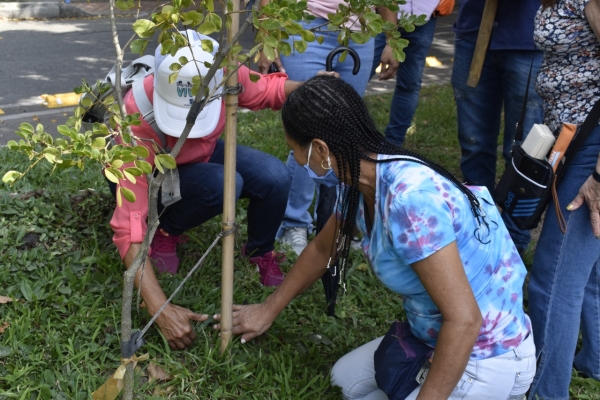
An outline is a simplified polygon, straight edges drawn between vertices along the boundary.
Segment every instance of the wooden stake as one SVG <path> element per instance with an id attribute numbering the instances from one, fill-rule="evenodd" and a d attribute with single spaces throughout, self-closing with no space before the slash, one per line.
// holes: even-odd
<path id="1" fill-rule="evenodd" d="M 235 226 L 236 188 L 236 157 L 238 94 L 228 94 L 225 96 L 226 112 L 224 169 L 224 203 L 222 225 L 224 231 L 230 230 Z M 220 335 L 221 339 L 221 354 L 225 352 L 231 339 L 232 332 L 234 254 L 235 234 L 229 234 L 223 238 L 222 251 L 222 266 L 221 329 Z M 228 14 L 232 19 L 231 27 L 228 31 L 228 43 L 234 46 L 233 40 L 239 28 L 239 0 L 233 0 L 233 11 Z M 237 60 L 234 54 L 228 54 L 228 71 L 233 71 L 237 66 Z M 232 74 L 226 83 L 226 87 L 235 87 L 238 83 L 237 74 Z"/>
<path id="2" fill-rule="evenodd" d="M 467 85 L 471 87 L 476 87 L 479 82 L 483 65 L 487 51 L 497 9 L 499 0 L 486 0 L 475 48 L 471 63 Z"/>

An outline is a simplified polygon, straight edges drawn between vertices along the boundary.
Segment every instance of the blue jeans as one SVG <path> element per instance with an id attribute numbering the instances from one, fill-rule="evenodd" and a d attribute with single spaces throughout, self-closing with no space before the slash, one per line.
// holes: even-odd
<path id="1" fill-rule="evenodd" d="M 526 113 L 523 127 L 525 137 L 534 123 L 543 123 L 543 102 L 535 90 L 535 82 L 542 59 L 542 53 L 538 51 L 488 50 L 481 73 L 478 86 L 474 88 L 466 86 L 475 45 L 476 44 L 456 38 L 453 69 L 451 78 L 457 109 L 458 137 L 461 148 L 460 166 L 464 180 L 470 184 L 485 186 L 494 194 L 498 140 L 500 129 L 502 112 L 504 108 L 504 128 L 503 157 L 506 163 L 510 160 L 510 153 L 516 129 L 516 124 L 520 118 L 526 88 L 533 56 L 533 66 L 529 88 Z M 526 248 L 530 240 L 529 231 L 519 230 L 510 218 L 503 214 L 503 219 L 516 246 L 520 250 Z"/>
<path id="2" fill-rule="evenodd" d="M 594 237 L 591 227 L 589 209 L 586 204 L 571 212 L 566 210 L 566 206 L 574 199 L 583 183 L 593 173 L 600 150 L 600 127 L 596 127 L 572 160 L 558 189 L 560 205 L 568 227 L 565 235 L 559 230 L 554 204 L 549 205 L 536 250 L 528 288 L 529 309 L 539 361 L 538 370 L 531 388 L 530 399 L 568 399 L 572 366 L 596 380 L 600 380 L 600 241 Z M 580 330 L 582 338 L 582 347 L 574 358 Z"/>
<path id="3" fill-rule="evenodd" d="M 405 61 L 401 63 L 397 71 L 395 88 L 391 104 L 390 119 L 385 131 L 385 137 L 392 143 L 402 146 L 408 129 L 411 125 L 413 116 L 417 108 L 422 81 L 422 75 L 427 55 L 432 42 L 438 18 L 431 18 L 425 25 L 415 27 L 414 32 L 407 32 L 400 28 L 401 37 L 408 40 L 409 44 L 404 50 L 406 57 Z M 375 74 L 375 69 L 379 66 L 382 52 L 386 43 L 386 37 L 383 32 L 375 38 L 375 53 L 371 75 L 371 79 Z"/>
<path id="4" fill-rule="evenodd" d="M 236 169 L 236 198 L 250 198 L 247 211 L 248 231 L 248 239 L 247 243 L 248 253 L 264 254 L 273 250 L 276 233 L 284 213 L 290 185 L 290 178 L 282 162 L 273 156 L 257 150 L 242 146 L 237 146 Z M 180 235 L 189 230 L 222 213 L 223 209 L 224 157 L 224 142 L 219 140 L 209 161 L 205 163 L 195 163 L 179 165 L 180 183 L 182 199 L 165 209 L 159 201 L 159 212 L 164 211 L 160 218 L 160 227 L 172 235 Z"/>
<path id="5" fill-rule="evenodd" d="M 304 168 L 296 163 L 292 152 L 290 152 L 286 164 L 292 179 L 288 202 L 278 236 L 280 236 L 284 229 L 295 227 L 305 227 L 312 229 L 312 217 L 308 210 L 312 202 L 315 191 L 315 184 Z M 281 56 L 282 63 L 290 79 L 298 81 L 305 81 L 316 75 L 318 71 L 325 70 L 326 58 L 329 53 L 340 45 L 337 41 L 338 32 L 328 32 L 326 26 L 322 26 L 322 31 L 318 30 L 314 34 L 324 37 L 324 42 L 320 45 L 316 42 L 309 42 L 307 50 L 303 53 L 294 52 L 289 56 Z M 354 66 L 353 60 L 349 55 L 344 62 L 338 62 L 336 58 L 332 64 L 333 70 L 340 74 L 340 78 L 350 84 L 362 96 L 366 90 L 373 58 L 374 40 L 361 45 L 351 42 L 350 46 L 358 53 L 361 63 L 361 68 L 357 75 L 351 74 Z M 301 22 L 305 29 L 310 29 L 325 24 L 327 20 L 320 18 L 308 22 Z M 292 35 L 289 40 L 290 44 L 298 36 Z M 316 208 L 317 215 L 320 209 Z"/>

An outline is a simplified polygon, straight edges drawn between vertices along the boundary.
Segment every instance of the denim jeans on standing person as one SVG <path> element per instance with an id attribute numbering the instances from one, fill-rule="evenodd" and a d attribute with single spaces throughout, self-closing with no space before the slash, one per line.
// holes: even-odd
<path id="1" fill-rule="evenodd" d="M 396 76 L 396 83 L 392 99 L 389 122 L 385 130 L 385 137 L 391 142 L 399 146 L 403 145 L 408 128 L 410 128 L 418 103 L 422 80 L 422 76 L 428 51 L 432 43 L 437 22 L 437 18 L 432 18 L 424 25 L 415 27 L 414 32 L 407 32 L 400 28 L 401 37 L 408 40 L 409 44 L 404 50 L 406 57 L 405 61 L 400 64 Z M 375 70 L 379 66 L 382 52 L 386 44 L 386 34 L 382 33 L 375 38 L 375 53 L 371 75 L 371 79 L 375 74 Z"/>
<path id="2" fill-rule="evenodd" d="M 589 207 L 585 204 L 575 211 L 567 211 L 566 207 L 576 196 L 580 188 L 593 172 L 600 152 L 600 125 L 593 130 L 568 167 L 557 191 L 561 209 L 567 224 L 567 231 L 564 235 L 559 228 L 554 204 L 549 205 L 535 254 L 528 287 L 529 311 L 539 359 L 538 371 L 531 388 L 529 399 L 569 399 L 569 387 L 571 378 L 572 366 L 592 378 L 600 381 L 600 241 L 594 237 L 591 227 Z M 581 330 L 582 348 L 577 353 L 577 344 Z"/>
<path id="3" fill-rule="evenodd" d="M 320 30 L 315 31 L 315 35 L 325 37 L 322 45 L 316 41 L 308 43 L 308 47 L 304 53 L 294 51 L 288 56 L 281 56 L 281 61 L 290 79 L 298 81 L 305 81 L 316 75 L 318 71 L 326 69 L 326 59 L 328 54 L 340 45 L 337 40 L 338 32 L 328 31 L 326 26 L 327 20 L 318 17 L 313 21 L 301 23 L 306 30 L 321 26 Z M 315 191 L 315 183 L 308 175 L 305 169 L 296 162 L 293 156 L 293 152 L 290 152 L 286 165 L 292 178 L 292 183 L 288 203 L 278 236 L 280 236 L 284 229 L 296 227 L 304 227 L 312 229 L 312 218 L 308 210 L 312 202 Z M 349 83 L 362 97 L 366 89 L 373 58 L 374 40 L 370 39 L 366 44 L 358 44 L 350 42 L 350 47 L 356 51 L 360 59 L 361 67 L 357 75 L 352 74 L 354 63 L 352 58 L 349 54 L 344 62 L 338 62 L 338 56 L 336 56 L 332 64 L 333 70 L 340 74 L 340 78 Z M 298 40 L 299 35 L 291 35 L 288 41 L 292 46 L 293 40 Z"/>
<path id="4" fill-rule="evenodd" d="M 475 47 L 475 43 L 456 38 L 453 70 L 451 79 L 457 108 L 458 137 L 461 148 L 460 168 L 464 179 L 468 184 L 486 186 L 493 194 L 495 185 L 497 152 L 502 113 L 504 108 L 504 122 L 503 159 L 508 163 L 516 129 L 516 124 L 520 119 L 530 68 L 533 63 L 524 124 L 524 138 L 534 124 L 543 122 L 543 102 L 535 90 L 536 77 L 542 60 L 542 53 L 538 51 L 508 50 L 488 50 L 481 73 L 478 85 L 474 88 L 467 85 L 467 81 Z M 529 231 L 520 230 L 508 216 L 503 213 L 502 217 L 518 250 L 525 250 L 531 238 Z"/>
<path id="5" fill-rule="evenodd" d="M 275 237 L 285 209 L 290 185 L 290 178 L 282 162 L 273 156 L 257 150 L 238 145 L 236 159 L 236 198 L 250 198 L 247 211 L 248 231 L 247 249 L 249 254 L 262 255 L 273 250 Z M 159 201 L 159 212 L 164 211 L 160 218 L 160 227 L 170 234 L 177 236 L 192 228 L 196 227 L 223 212 L 224 154 L 224 141 L 219 140 L 209 161 L 205 163 L 195 163 L 178 165 L 182 199 L 165 209 Z"/>

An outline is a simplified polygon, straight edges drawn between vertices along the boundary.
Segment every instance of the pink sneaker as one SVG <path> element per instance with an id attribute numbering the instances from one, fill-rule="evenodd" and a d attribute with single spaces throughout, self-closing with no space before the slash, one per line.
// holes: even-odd
<path id="1" fill-rule="evenodd" d="M 284 262 L 286 258 L 284 254 L 273 251 L 262 256 L 248 257 L 246 253 L 246 244 L 242 248 L 242 255 L 249 258 L 250 263 L 257 266 L 260 276 L 260 281 L 263 286 L 279 286 L 283 280 L 284 276 L 280 268 L 280 263 Z"/>
<path id="2" fill-rule="evenodd" d="M 150 247 L 152 251 L 151 252 L 150 257 L 153 262 L 155 267 L 159 273 L 169 273 L 173 275 L 177 273 L 179 262 L 176 252 L 177 244 L 187 242 L 187 236 L 170 236 L 166 234 L 159 228 L 156 232 Z"/>

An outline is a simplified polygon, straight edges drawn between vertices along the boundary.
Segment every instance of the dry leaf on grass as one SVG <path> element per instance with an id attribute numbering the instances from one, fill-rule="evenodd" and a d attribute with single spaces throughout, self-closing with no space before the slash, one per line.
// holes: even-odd
<path id="1" fill-rule="evenodd" d="M 0 334 L 4 333 L 4 332 L 10 325 L 11 324 L 7 321 L 6 321 L 0 324 Z"/>
<path id="2" fill-rule="evenodd" d="M 92 393 L 92 400 L 112 400 L 116 399 L 122 389 L 124 385 L 122 380 L 113 378 L 112 375 L 102 386 Z"/>
<path id="3" fill-rule="evenodd" d="M 154 391 L 153 394 L 153 396 L 160 397 L 166 397 L 175 390 L 175 387 L 173 386 L 169 386 L 166 388 L 157 387 Z"/>
<path id="4" fill-rule="evenodd" d="M 173 379 L 173 377 L 161 366 L 152 362 L 150 362 L 147 369 L 149 380 L 149 382 L 158 381 L 167 381 Z"/>
<path id="5" fill-rule="evenodd" d="M 11 298 L 3 296 L 0 296 L 0 304 L 5 304 L 9 302 L 12 302 L 13 300 Z"/>

